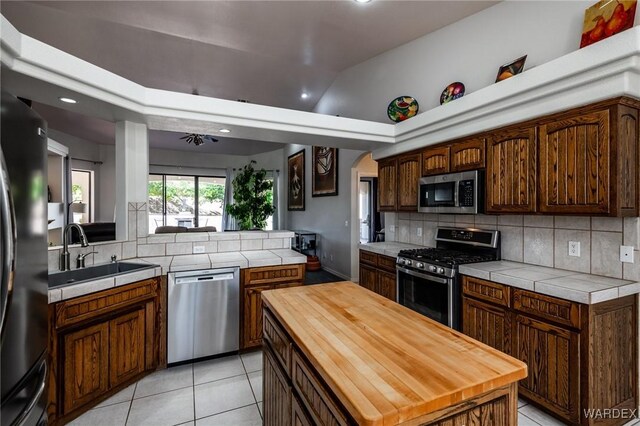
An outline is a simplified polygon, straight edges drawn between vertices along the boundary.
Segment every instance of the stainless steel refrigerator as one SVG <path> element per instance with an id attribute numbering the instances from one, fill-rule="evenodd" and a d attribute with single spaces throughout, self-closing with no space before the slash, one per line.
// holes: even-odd
<path id="1" fill-rule="evenodd" d="M 47 328 L 47 288 L 48 284 L 47 251 L 47 150 L 46 123 L 24 103 L 2 90 L 0 133 L 1 137 L 0 210 L 0 268 L 1 290 L 0 344 L 1 382 L 0 419 L 1 425 L 33 425 L 46 424 Z"/>

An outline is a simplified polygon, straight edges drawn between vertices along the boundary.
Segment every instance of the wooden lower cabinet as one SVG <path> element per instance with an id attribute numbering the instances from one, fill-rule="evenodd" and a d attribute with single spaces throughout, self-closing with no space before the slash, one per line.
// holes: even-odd
<path id="1" fill-rule="evenodd" d="M 593 419 L 584 417 L 584 409 L 635 409 L 638 405 L 638 298 L 634 295 L 596 304 L 586 305 L 511 287 L 501 284 L 470 277 L 463 277 L 463 333 L 527 363 L 529 376 L 519 382 L 519 394 L 564 421 L 573 425 L 622 425 L 630 419 Z"/>
<path id="2" fill-rule="evenodd" d="M 107 391 L 109 387 L 109 322 L 105 322 L 63 335 L 64 375 L 64 395 L 63 399 L 64 413 L 68 413 L 96 399 Z"/>
<path id="3" fill-rule="evenodd" d="M 49 305 L 49 327 L 50 331 L 49 354 L 50 375 L 49 384 L 48 420 L 50 424 L 64 424 L 158 367 L 161 349 L 160 320 L 161 310 L 160 306 L 161 278 L 158 277 L 63 301 Z"/>
<path id="4" fill-rule="evenodd" d="M 248 349 L 257 347 L 262 344 L 263 331 L 262 316 L 262 304 L 261 295 L 263 291 L 303 285 L 305 270 L 305 264 L 294 264 L 255 268 L 241 269 L 241 322 L 240 329 L 241 333 L 240 349 Z"/>
<path id="5" fill-rule="evenodd" d="M 528 364 L 528 377 L 520 381 L 520 394 L 545 406 L 574 424 L 580 423 L 579 402 L 579 333 L 522 315 L 516 315 L 513 329 L 514 351 L 513 355 Z"/>
<path id="6" fill-rule="evenodd" d="M 473 338 L 505 353 L 511 354 L 510 330 L 511 326 L 511 316 L 506 308 L 498 306 L 493 306 L 487 303 L 464 297 L 463 298 L 463 332 Z"/>
<path id="7" fill-rule="evenodd" d="M 292 396 L 291 387 L 285 374 L 279 366 L 277 361 L 272 351 L 265 345 L 263 356 L 263 387 L 264 391 L 263 396 L 263 405 L 264 425 L 270 425 L 287 426 L 292 424 Z"/>
<path id="8" fill-rule="evenodd" d="M 377 254 L 360 249 L 359 285 L 365 288 L 383 296 L 391 300 L 396 301 L 396 280 L 395 263 L 396 259 L 388 256 Z"/>

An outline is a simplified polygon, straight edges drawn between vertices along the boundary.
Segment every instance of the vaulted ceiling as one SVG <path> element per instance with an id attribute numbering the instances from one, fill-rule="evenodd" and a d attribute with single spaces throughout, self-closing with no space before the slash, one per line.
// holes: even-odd
<path id="1" fill-rule="evenodd" d="M 374 1 L 363 4 L 352 0 L 332 1 L 304 1 L 45 1 L 41 2 L 11 1 L 0 2 L 0 12 L 21 32 L 147 87 L 233 100 L 246 99 L 253 103 L 311 111 L 339 72 L 384 52 L 491 6 L 496 1 Z M 406 69 L 398 63 L 398 74 L 388 78 L 401 78 L 404 73 L 420 71 Z M 300 96 L 303 92 L 309 94 L 305 100 Z"/>

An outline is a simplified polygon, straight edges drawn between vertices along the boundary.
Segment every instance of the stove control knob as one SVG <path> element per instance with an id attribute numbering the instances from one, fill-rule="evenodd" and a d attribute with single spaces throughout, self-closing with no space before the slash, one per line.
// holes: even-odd
<path id="1" fill-rule="evenodd" d="M 424 264 L 420 262 L 419 261 L 416 265 L 417 268 L 424 268 Z"/>
<path id="2" fill-rule="evenodd" d="M 429 267 L 429 270 L 432 272 L 436 272 L 437 269 L 435 265 L 434 267 L 433 265 Z"/>
<path id="3" fill-rule="evenodd" d="M 404 265 L 405 260 L 402 258 L 398 258 L 397 263 L 401 265 Z"/>
<path id="4" fill-rule="evenodd" d="M 405 263 L 405 265 L 410 266 L 412 265 L 412 261 L 410 260 L 406 260 Z"/>
<path id="5" fill-rule="evenodd" d="M 442 274 L 444 273 L 444 268 L 440 267 L 438 268 L 437 269 L 437 273 Z"/>

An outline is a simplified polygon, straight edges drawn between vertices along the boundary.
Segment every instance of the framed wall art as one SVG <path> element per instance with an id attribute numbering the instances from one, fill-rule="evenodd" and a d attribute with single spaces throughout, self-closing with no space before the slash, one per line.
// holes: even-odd
<path id="1" fill-rule="evenodd" d="M 288 211 L 305 211 L 305 151 L 304 149 L 296 153 L 295 153 L 288 157 Z"/>
<path id="2" fill-rule="evenodd" d="M 312 149 L 312 197 L 325 196 L 334 196 L 338 195 L 338 148 L 318 147 L 314 146 Z"/>
<path id="3" fill-rule="evenodd" d="M 505 80 L 514 76 L 521 73 L 524 69 L 525 62 L 527 58 L 527 54 L 509 63 L 502 65 L 499 69 L 496 80 L 496 83 Z"/>
<path id="4" fill-rule="evenodd" d="M 580 49 L 630 28 L 634 25 L 635 14 L 637 5 L 637 0 L 602 0 L 585 10 L 585 14 Z"/>

